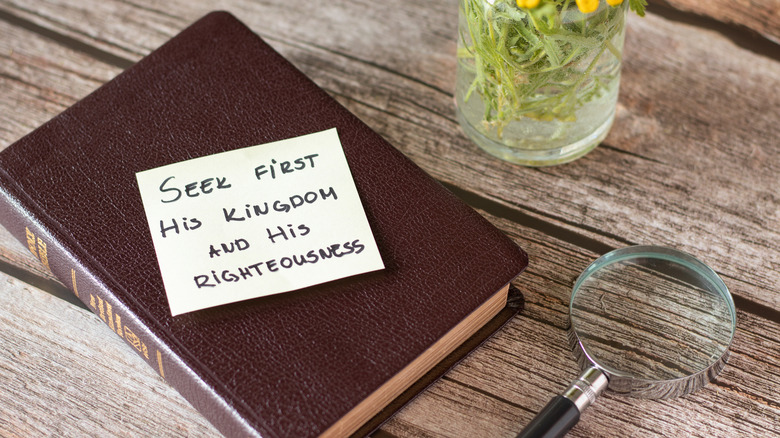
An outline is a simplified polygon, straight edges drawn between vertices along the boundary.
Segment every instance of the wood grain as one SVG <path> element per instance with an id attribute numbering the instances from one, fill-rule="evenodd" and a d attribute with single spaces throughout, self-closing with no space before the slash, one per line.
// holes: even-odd
<path id="1" fill-rule="evenodd" d="M 1 379 L 15 388 L 9 393 L 0 392 L 0 418 L 10 418 L 7 431 L 48 430 L 53 402 L 65 417 L 57 426 L 67 433 L 114 430 L 117 436 L 134 436 L 134 431 L 154 430 L 156 436 L 212 436 L 216 432 L 142 361 L 131 354 L 120 339 L 112 335 L 99 318 L 31 288 L 8 276 L 0 300 L 0 332 L 9 347 L 0 354 L 0 370 L 9 370 Z M 528 309 L 495 337 L 388 422 L 382 430 L 397 436 L 513 436 L 553 396 L 575 378 L 578 368 L 566 341 L 566 311 L 571 280 L 595 256 L 576 247 L 506 221 L 491 218 L 498 226 L 508 230 L 513 237 L 526 236 L 528 252 L 536 260 L 558 260 L 554 263 L 531 265 L 518 285 L 524 292 Z M 695 394 L 674 400 L 650 401 L 605 394 L 570 436 L 610 436 L 606 430 L 620 430 L 644 436 L 720 436 L 738 431 L 759 436 L 772 436 L 780 408 L 776 395 L 780 389 L 780 369 L 776 366 L 780 349 L 780 326 L 741 312 L 741 324 L 727 368 L 716 381 Z M 114 406 L 118 372 L 123 376 L 121 394 L 127 399 L 117 408 L 123 415 L 99 417 L 106 407 Z M 682 410 L 691 411 L 697 421 L 683 421 L 665 414 Z M 642 418 L 614 418 L 613 412 L 647 412 Z M 46 361 L 18 361 L 24 356 L 49 357 L 54 365 Z M 656 419 L 663 418 L 664 429 L 654 432 Z M 57 381 L 55 388 L 31 382 Z M 34 413 L 24 418 L 14 414 L 21 410 Z M 167 411 L 151 418 L 149 412 Z M 737 416 L 743 419 L 735 426 L 732 421 Z M 35 319 L 34 327 L 26 327 L 30 319 Z M 99 351 L 91 340 L 100 340 Z M 172 399 L 175 407 L 164 407 Z M 703 430 L 699 421 L 708 423 Z"/>
<path id="2" fill-rule="evenodd" d="M 0 272 L 0 331 L 3 341 L 3 350 L 0 354 L 0 379 L 4 387 L 0 394 L 0 436 L 218 436 L 216 430 L 167 384 L 138 356 L 131 354 L 123 340 L 113 334 L 97 316 L 38 290 Z"/>
<path id="3" fill-rule="evenodd" d="M 577 366 L 566 342 L 566 318 L 571 285 L 581 270 L 606 250 L 631 244 L 662 244 L 688 251 L 715 268 L 738 300 L 738 325 L 727 370 L 703 390 L 676 400 L 647 401 L 606 394 L 588 411 L 570 436 L 776 436 L 780 419 L 780 202 L 778 187 L 780 163 L 780 55 L 770 49 L 778 33 L 778 4 L 772 0 L 716 1 L 671 0 L 651 3 L 647 18 L 630 17 L 617 120 L 606 142 L 585 158 L 564 166 L 534 170 L 500 162 L 477 150 L 456 125 L 453 101 L 457 8 L 455 0 L 408 1 L 335 0 L 331 2 L 226 0 L 221 2 L 88 0 L 0 1 L 0 150 L 91 92 L 212 8 L 229 9 L 332 95 L 411 158 L 478 209 L 530 253 L 531 267 L 515 284 L 526 296 L 526 310 L 499 334 L 383 426 L 382 433 L 398 436 L 513 436 L 553 396 L 577 376 Z M 93 316 L 4 274 L 0 274 L 0 365 L 0 431 L 1 436 L 94 435 L 214 436 L 217 432 Z M 0 268 L 45 288 L 54 288 L 51 276 L 22 245 L 0 229 Z M 767 37 L 760 48 L 736 42 L 734 36 L 748 33 L 748 28 Z M 680 19 L 699 14 L 707 20 Z M 666 9 L 653 14 L 656 3 Z"/>
<path id="4" fill-rule="evenodd" d="M 579 372 L 574 356 L 567 346 L 565 314 L 572 282 L 560 279 L 574 279 L 593 255 L 586 253 L 572 254 L 578 249 L 564 242 L 551 241 L 530 230 L 518 230 L 530 243 L 528 250 L 532 260 L 559 260 L 561 265 L 539 263 L 530 265 L 521 284 L 526 300 L 527 311 L 484 347 L 476 352 L 405 409 L 397 414 L 385 427 L 390 432 L 402 437 L 429 436 L 433 430 L 445 436 L 513 436 L 555 395 L 569 385 Z M 780 331 L 777 323 L 739 312 L 737 333 L 731 348 L 731 358 L 723 373 L 713 382 L 694 394 L 671 400 L 648 400 L 624 397 L 606 392 L 584 415 L 582 421 L 569 435 L 578 437 L 603 436 L 771 436 L 776 433 L 780 412 L 777 396 L 767 396 L 780 386 L 780 370 L 774 350 Z M 479 418 L 482 410 L 492 411 L 493 428 L 487 428 Z M 505 229 L 513 226 L 500 220 L 495 223 Z M 746 420 L 735 425 L 734 417 Z M 756 373 L 768 373 L 765 380 Z"/>
<path id="5" fill-rule="evenodd" d="M 780 3 L 774 0 L 742 0 L 738 1 L 728 0 L 712 0 L 708 1 L 686 0 L 666 0 L 659 2 L 651 0 L 650 12 L 656 3 L 667 4 L 674 8 L 679 10 L 713 18 L 719 21 L 744 27 L 752 30 L 776 42 L 780 42 Z"/>
<path id="6" fill-rule="evenodd" d="M 780 200 L 773 184 L 780 169 L 780 151 L 777 147 L 780 79 L 777 61 L 755 55 L 714 32 L 664 20 L 654 16 L 631 19 L 627 38 L 626 59 L 616 125 L 602 148 L 572 165 L 540 170 L 526 169 L 498 162 L 477 151 L 455 124 L 451 92 L 454 76 L 454 40 L 420 38 L 419 32 L 394 32 L 387 23 L 408 22 L 410 16 L 425 15 L 426 9 L 387 1 L 387 18 L 370 29 L 345 13 L 346 3 L 333 6 L 334 21 L 317 20 L 304 32 L 291 11 L 301 11 L 288 2 L 289 21 L 273 20 L 253 26 L 262 34 L 272 34 L 273 44 L 345 105 L 438 178 L 465 187 L 532 213 L 544 211 L 545 219 L 579 230 L 608 230 L 626 243 L 649 243 L 674 246 L 705 258 L 717 271 L 739 283 L 741 294 L 770 308 L 780 309 L 780 295 L 758 292 L 780 284 L 780 255 L 769 250 L 770 258 L 752 248 L 772 249 L 780 246 L 779 228 L 770 226 L 780 221 Z M 397 36 L 393 47 L 413 47 L 421 41 L 441 49 L 435 63 L 446 67 L 432 71 L 421 64 L 431 61 L 420 53 L 434 50 L 399 50 L 391 56 L 371 41 L 386 41 L 388 33 Z M 455 35 L 453 11 L 445 20 L 425 24 L 441 26 L 435 35 Z M 348 35 L 326 31 L 332 27 L 360 30 L 348 47 L 343 41 Z M 107 31 L 113 26 L 138 26 L 138 22 L 121 23 L 101 20 Z M 273 9 L 264 14 L 248 14 L 249 22 L 277 11 Z M 49 13 L 74 14 L 80 11 L 56 10 Z M 729 53 L 729 57 L 712 57 L 710 53 Z M 321 16 L 329 16 L 322 11 L 311 10 Z M 428 14 L 441 12 L 434 6 Z M 248 8 L 239 2 L 236 9 Z"/>

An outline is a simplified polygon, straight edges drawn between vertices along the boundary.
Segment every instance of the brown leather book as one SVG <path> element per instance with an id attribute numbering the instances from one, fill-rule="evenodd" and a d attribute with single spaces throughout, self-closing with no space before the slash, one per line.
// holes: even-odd
<path id="1" fill-rule="evenodd" d="M 366 423 L 410 387 L 418 391 L 420 378 L 506 307 L 508 285 L 527 265 L 527 256 L 516 244 L 371 130 L 229 13 L 210 13 L 114 79 L 0 153 L 0 222 L 32 251 L 52 272 L 225 435 L 275 437 L 342 436 L 365 431 Z M 289 292 L 171 316 L 136 180 L 135 172 L 221 152 L 322 131 L 336 127 L 385 269 Z"/>

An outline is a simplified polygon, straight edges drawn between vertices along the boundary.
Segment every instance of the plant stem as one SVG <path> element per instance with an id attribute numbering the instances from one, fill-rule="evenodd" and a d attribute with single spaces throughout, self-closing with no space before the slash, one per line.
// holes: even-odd
<path id="1" fill-rule="evenodd" d="M 494 128 L 499 137 L 509 122 L 527 117 L 543 120 L 576 120 L 575 111 L 591 98 L 601 93 L 613 73 L 596 65 L 605 60 L 604 53 L 610 53 L 610 58 L 619 64 L 621 57 L 620 49 L 610 40 L 624 30 L 626 3 L 615 8 L 604 5 L 596 12 L 586 15 L 579 13 L 570 0 L 548 0 L 535 9 L 528 10 L 516 7 L 513 0 L 461 0 L 462 28 L 459 42 L 464 50 L 459 50 L 459 56 L 473 60 L 474 78 L 466 92 L 466 101 L 478 94 L 484 105 L 484 124 L 486 129 Z"/>

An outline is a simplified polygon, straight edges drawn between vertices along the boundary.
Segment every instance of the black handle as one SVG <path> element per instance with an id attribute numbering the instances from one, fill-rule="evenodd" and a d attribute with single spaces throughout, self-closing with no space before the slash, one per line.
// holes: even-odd
<path id="1" fill-rule="evenodd" d="M 558 395 L 549 402 L 545 407 L 517 436 L 517 438 L 556 438 L 564 436 L 579 420 L 580 412 L 574 402 L 562 395 Z"/>

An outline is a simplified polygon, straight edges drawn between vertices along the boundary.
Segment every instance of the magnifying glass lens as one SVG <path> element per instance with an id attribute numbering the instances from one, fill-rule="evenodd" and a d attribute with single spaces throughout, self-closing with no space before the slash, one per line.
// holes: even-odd
<path id="1" fill-rule="evenodd" d="M 644 253 L 640 250 L 601 259 L 585 271 L 575 286 L 570 307 L 572 328 L 587 358 L 610 375 L 610 388 L 614 389 L 611 381 L 621 377 L 641 381 L 668 381 L 692 376 L 707 370 L 726 353 L 731 342 L 735 323 L 733 304 L 729 293 L 717 275 L 695 259 L 682 253 L 667 251 L 654 247 L 652 251 Z"/>
<path id="2" fill-rule="evenodd" d="M 570 306 L 570 339 L 583 369 L 582 373 L 563 394 L 552 399 L 518 436 L 524 438 L 561 437 L 576 424 L 582 411 L 588 407 L 605 387 L 615 392 L 644 398 L 670 398 L 687 394 L 701 387 L 715 377 L 724 368 L 736 326 L 736 314 L 732 298 L 726 286 L 714 271 L 692 256 L 673 249 L 654 246 L 634 246 L 613 251 L 597 259 L 580 275 L 573 288 Z"/>

